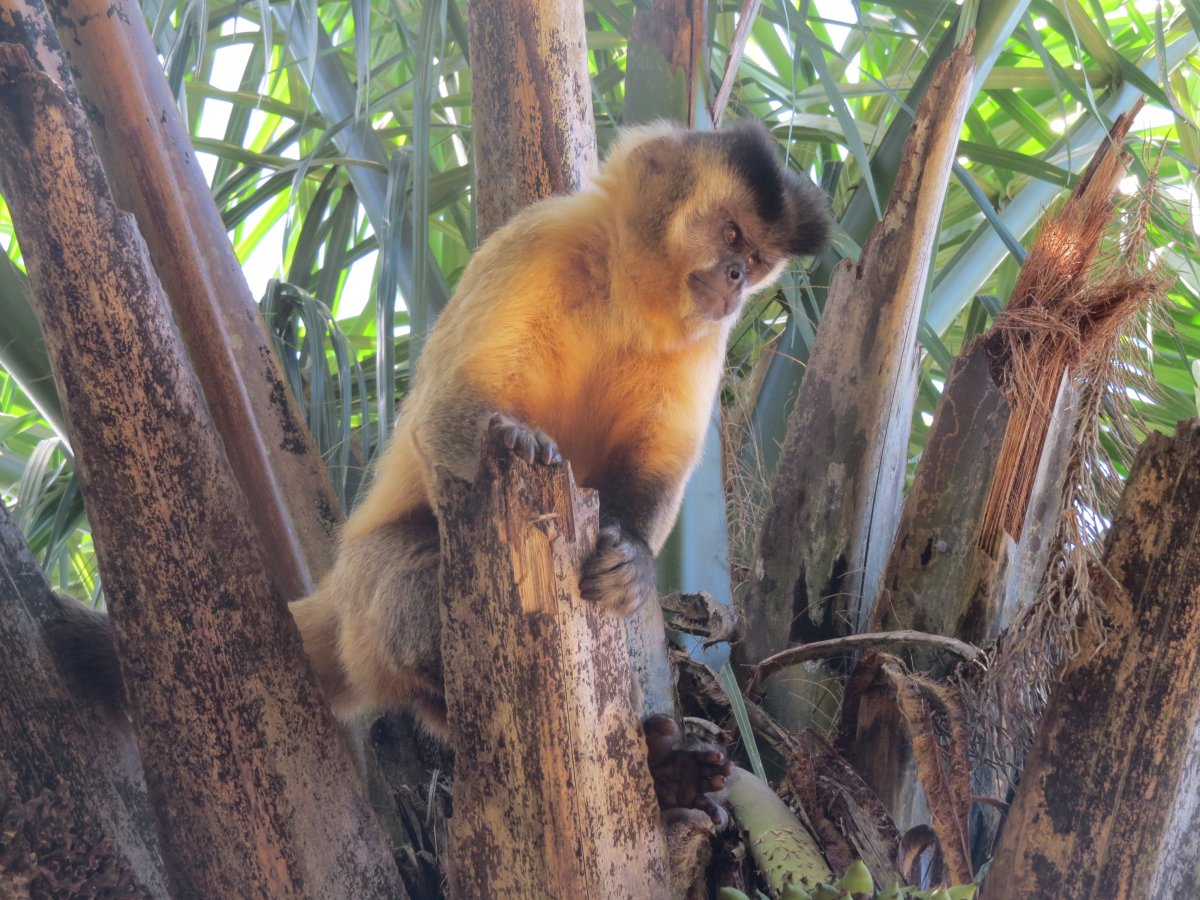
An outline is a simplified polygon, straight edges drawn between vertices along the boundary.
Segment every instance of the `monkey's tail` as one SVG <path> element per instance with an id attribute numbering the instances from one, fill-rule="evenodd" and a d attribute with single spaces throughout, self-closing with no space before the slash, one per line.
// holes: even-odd
<path id="1" fill-rule="evenodd" d="M 121 676 L 112 621 L 107 614 L 86 607 L 71 597 L 55 593 L 57 613 L 45 623 L 46 643 L 68 681 L 74 695 L 99 707 L 102 712 L 116 719 L 124 718 L 126 706 L 124 687 Z"/>
<path id="2" fill-rule="evenodd" d="M 358 704 L 340 661 L 338 650 L 340 623 L 337 604 L 321 585 L 313 594 L 290 603 L 289 608 L 299 629 L 306 653 L 319 680 L 327 702 L 335 715 L 342 719 L 350 719 L 358 710 Z"/>

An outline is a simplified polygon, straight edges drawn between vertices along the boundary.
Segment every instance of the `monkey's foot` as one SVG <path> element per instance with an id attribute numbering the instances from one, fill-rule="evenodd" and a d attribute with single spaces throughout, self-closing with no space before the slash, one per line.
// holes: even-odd
<path id="1" fill-rule="evenodd" d="M 582 596 L 622 616 L 631 615 L 657 593 L 654 557 L 647 544 L 614 520 L 602 521 L 595 549 L 584 566 L 580 584 Z"/>
<path id="2" fill-rule="evenodd" d="M 724 751 L 713 744 L 696 742 L 685 743 L 681 730 L 672 718 L 662 715 L 655 715 L 646 719 L 643 726 L 647 744 L 649 764 L 659 805 L 663 810 L 691 808 L 703 811 L 717 824 L 721 820 L 717 805 L 706 794 L 724 789 L 726 778 L 732 771 L 732 765 Z"/>
<path id="3" fill-rule="evenodd" d="M 531 428 L 503 413 L 495 413 L 489 421 L 489 429 L 493 439 L 529 464 L 558 465 L 562 464 L 562 455 L 555 441 L 545 431 Z"/>

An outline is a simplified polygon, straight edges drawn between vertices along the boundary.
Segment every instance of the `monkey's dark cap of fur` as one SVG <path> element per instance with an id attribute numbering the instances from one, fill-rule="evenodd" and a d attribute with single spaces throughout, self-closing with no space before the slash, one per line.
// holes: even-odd
<path id="1" fill-rule="evenodd" d="M 827 246 L 832 228 L 832 217 L 827 196 L 806 177 L 790 171 L 781 161 L 778 147 L 765 127 L 757 120 L 747 120 L 717 133 L 717 137 L 726 153 L 732 169 L 751 191 L 758 215 L 768 224 L 783 223 L 788 240 L 785 249 L 793 255 L 812 255 L 822 252 Z"/>

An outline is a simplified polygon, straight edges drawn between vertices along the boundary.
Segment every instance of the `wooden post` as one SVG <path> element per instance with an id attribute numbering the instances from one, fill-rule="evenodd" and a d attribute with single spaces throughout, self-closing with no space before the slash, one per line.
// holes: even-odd
<path id="1" fill-rule="evenodd" d="M 1198 864 L 1190 799 L 1200 768 L 1196 726 L 1200 710 L 1200 519 L 1200 422 L 1182 423 L 1174 437 L 1152 434 L 1139 452 L 1107 541 L 1103 564 L 1107 574 L 1096 578 L 1106 629 L 1102 642 L 1081 648 L 1055 687 L 1026 765 L 983 890 L 986 898 L 1044 897 L 1117 900 L 1192 895 L 1196 883 L 1178 879 L 1181 872 L 1195 872 Z"/>
<path id="2" fill-rule="evenodd" d="M 598 495 L 575 488 L 568 464 L 554 468 L 531 466 L 489 443 L 474 484 L 444 479 L 438 499 L 442 532 L 443 656 L 451 738 L 455 751 L 455 798 L 450 830 L 453 897 L 651 898 L 667 896 L 669 876 L 654 790 L 649 772 L 634 677 L 628 661 L 622 621 L 579 597 L 579 571 L 593 549 L 598 527 Z"/>
<path id="3" fill-rule="evenodd" d="M 67 421 L 117 638 L 124 680 L 173 893 L 180 897 L 320 896 L 397 897 L 404 891 L 369 807 L 356 790 L 346 757 L 281 595 L 268 582 L 244 496 L 233 476 L 133 220 L 113 203 L 83 115 L 18 44 L 0 43 L 0 182 L 17 230 Z"/>

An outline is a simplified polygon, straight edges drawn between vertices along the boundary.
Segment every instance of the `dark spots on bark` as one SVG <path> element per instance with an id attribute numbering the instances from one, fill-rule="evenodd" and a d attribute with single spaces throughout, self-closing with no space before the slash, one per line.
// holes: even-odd
<path id="1" fill-rule="evenodd" d="M 920 557 L 920 563 L 922 567 L 927 567 L 930 563 L 932 559 L 935 542 L 935 538 L 931 535 L 928 539 Z"/>
<path id="2" fill-rule="evenodd" d="M 341 519 L 340 511 L 336 507 L 331 496 L 327 493 L 323 492 L 317 496 L 317 513 L 323 530 L 332 534 Z"/>
<path id="3" fill-rule="evenodd" d="M 805 643 L 833 638 L 842 635 L 846 628 L 841 612 L 845 607 L 844 589 L 849 568 L 845 555 L 839 555 L 834 561 L 829 578 L 816 596 L 809 596 L 807 588 L 807 566 L 801 563 L 793 591 L 793 614 L 789 630 L 789 640 L 794 643 Z"/>
<path id="4" fill-rule="evenodd" d="M 1054 864 L 1043 854 L 1036 853 L 1030 857 L 1030 866 L 1039 890 L 1039 896 L 1048 897 L 1064 896 L 1066 887 L 1063 883 L 1061 875 Z"/>
<path id="5" fill-rule="evenodd" d="M 279 450 L 294 455 L 305 455 L 308 451 L 307 437 L 297 421 L 290 414 L 291 406 L 286 387 L 272 367 L 268 365 L 264 368 L 263 377 L 269 385 L 270 408 L 277 418 L 281 433 Z M 262 352 L 269 353 L 268 349 L 264 347 Z"/>

